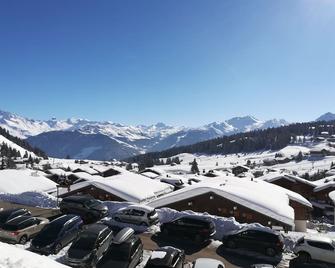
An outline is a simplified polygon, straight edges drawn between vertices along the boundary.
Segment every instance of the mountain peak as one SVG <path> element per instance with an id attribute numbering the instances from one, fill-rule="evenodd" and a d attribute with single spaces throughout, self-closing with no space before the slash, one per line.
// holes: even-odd
<path id="1" fill-rule="evenodd" d="M 314 121 L 331 121 L 335 120 L 335 114 L 330 112 L 328 112 L 322 115 Z"/>

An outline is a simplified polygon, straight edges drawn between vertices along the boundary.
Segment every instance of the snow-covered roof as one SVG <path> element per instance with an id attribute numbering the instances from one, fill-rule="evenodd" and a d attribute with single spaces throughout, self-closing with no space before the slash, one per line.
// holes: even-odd
<path id="1" fill-rule="evenodd" d="M 64 170 L 59 168 L 54 168 L 56 169 L 49 169 L 48 172 L 53 175 L 62 176 L 66 176 L 73 173 L 65 171 Z"/>
<path id="2" fill-rule="evenodd" d="M 313 207 L 307 200 L 300 195 L 278 186 L 260 180 L 254 179 L 253 181 L 236 177 L 228 176 L 226 177 L 221 177 L 203 181 L 161 197 L 148 203 L 149 206 L 156 207 L 160 207 L 196 196 L 211 192 L 256 211 L 284 223 L 290 225 L 294 225 L 294 210 L 289 204 L 289 200 L 292 199 L 309 207 Z"/>
<path id="3" fill-rule="evenodd" d="M 15 194 L 30 191 L 42 191 L 46 192 L 56 187 L 56 183 L 52 181 L 45 177 L 46 174 L 42 172 L 29 169 L 20 170 L 12 169 L 5 170 L 0 170 L 0 192 L 4 193 L 8 193 Z"/>
<path id="4" fill-rule="evenodd" d="M 86 187 L 91 185 L 117 196 L 127 201 L 141 203 L 157 198 L 157 197 L 170 192 L 173 191 L 173 187 L 167 184 L 154 180 L 148 178 L 122 169 L 122 173 L 120 174 L 109 177 L 105 177 L 95 176 L 87 177 L 86 181 L 75 184 L 70 186 L 70 192 L 78 190 Z M 67 193 L 67 189 L 60 189 L 60 195 Z"/>
<path id="5" fill-rule="evenodd" d="M 267 174 L 257 178 L 271 183 L 281 179 L 284 179 L 293 182 L 298 182 L 309 185 L 310 186 L 315 187 L 315 185 L 314 183 L 302 178 L 291 174 L 278 172 L 271 172 Z"/>
<path id="6" fill-rule="evenodd" d="M 313 182 L 317 186 L 314 188 L 314 192 L 318 192 L 325 189 L 332 187 L 334 187 L 335 189 L 335 174 L 334 176 L 330 176 Z"/>
<path id="7" fill-rule="evenodd" d="M 151 171 L 147 171 L 140 173 L 142 175 L 152 179 L 159 177 L 160 175 L 157 174 Z"/>
<path id="8" fill-rule="evenodd" d="M 75 173 L 69 173 L 68 176 L 73 176 L 79 179 L 84 180 L 88 180 L 101 179 L 104 177 L 97 175 L 92 175 L 88 173 L 84 172 L 77 172 Z"/>
<path id="9" fill-rule="evenodd" d="M 94 175 L 99 173 L 98 171 L 94 169 L 89 166 L 84 164 L 85 165 L 74 164 L 70 164 L 69 167 L 72 170 L 70 171 L 74 171 L 78 169 L 89 174 Z"/>

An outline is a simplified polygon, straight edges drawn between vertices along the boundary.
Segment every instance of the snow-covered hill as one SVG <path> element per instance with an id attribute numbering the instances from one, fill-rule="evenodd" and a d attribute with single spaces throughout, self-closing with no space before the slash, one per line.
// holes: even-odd
<path id="1" fill-rule="evenodd" d="M 197 128 L 193 128 L 170 126 L 163 123 L 147 126 L 143 125 L 133 126 L 124 125 L 107 121 L 101 122 L 82 119 L 76 119 L 58 120 L 54 118 L 46 121 L 30 119 L 12 113 L 0 111 L 0 126 L 6 129 L 13 135 L 22 138 L 27 138 L 31 145 L 39 147 L 46 152 L 49 156 L 62 157 L 69 155 L 77 158 L 104 159 L 115 158 L 119 159 L 125 157 L 146 152 L 162 150 L 178 146 L 187 145 L 214 138 L 225 135 L 231 135 L 240 132 L 282 126 L 288 124 L 285 120 L 276 120 L 276 119 L 265 121 L 259 120 L 251 116 L 237 117 L 221 122 L 214 122 Z"/>

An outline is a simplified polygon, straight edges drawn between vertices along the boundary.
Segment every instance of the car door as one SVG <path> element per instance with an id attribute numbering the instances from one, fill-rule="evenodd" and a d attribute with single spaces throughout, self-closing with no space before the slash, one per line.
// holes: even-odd
<path id="1" fill-rule="evenodd" d="M 312 258 L 317 259 L 317 260 L 331 263 L 335 263 L 335 256 L 334 247 L 328 243 L 324 242 L 310 241 L 308 243 L 312 248 L 314 254 L 312 254 Z"/>
<path id="2" fill-rule="evenodd" d="M 111 242 L 111 237 L 112 239 L 111 232 L 109 229 L 105 229 L 100 235 L 97 242 L 98 246 L 98 258 L 101 258 L 107 250 L 108 249 Z"/>
<path id="3" fill-rule="evenodd" d="M 130 254 L 130 263 L 129 268 L 135 268 L 140 261 L 142 256 L 143 256 L 143 246 L 139 238 L 138 240 L 136 240 L 132 247 Z"/>

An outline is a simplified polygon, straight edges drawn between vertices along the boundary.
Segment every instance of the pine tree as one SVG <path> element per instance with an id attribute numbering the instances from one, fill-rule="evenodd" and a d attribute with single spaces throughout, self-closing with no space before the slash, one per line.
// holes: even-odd
<path id="1" fill-rule="evenodd" d="M 195 174 L 200 172 L 199 171 L 198 165 L 196 161 L 196 160 L 195 158 L 191 165 L 191 172 Z"/>

